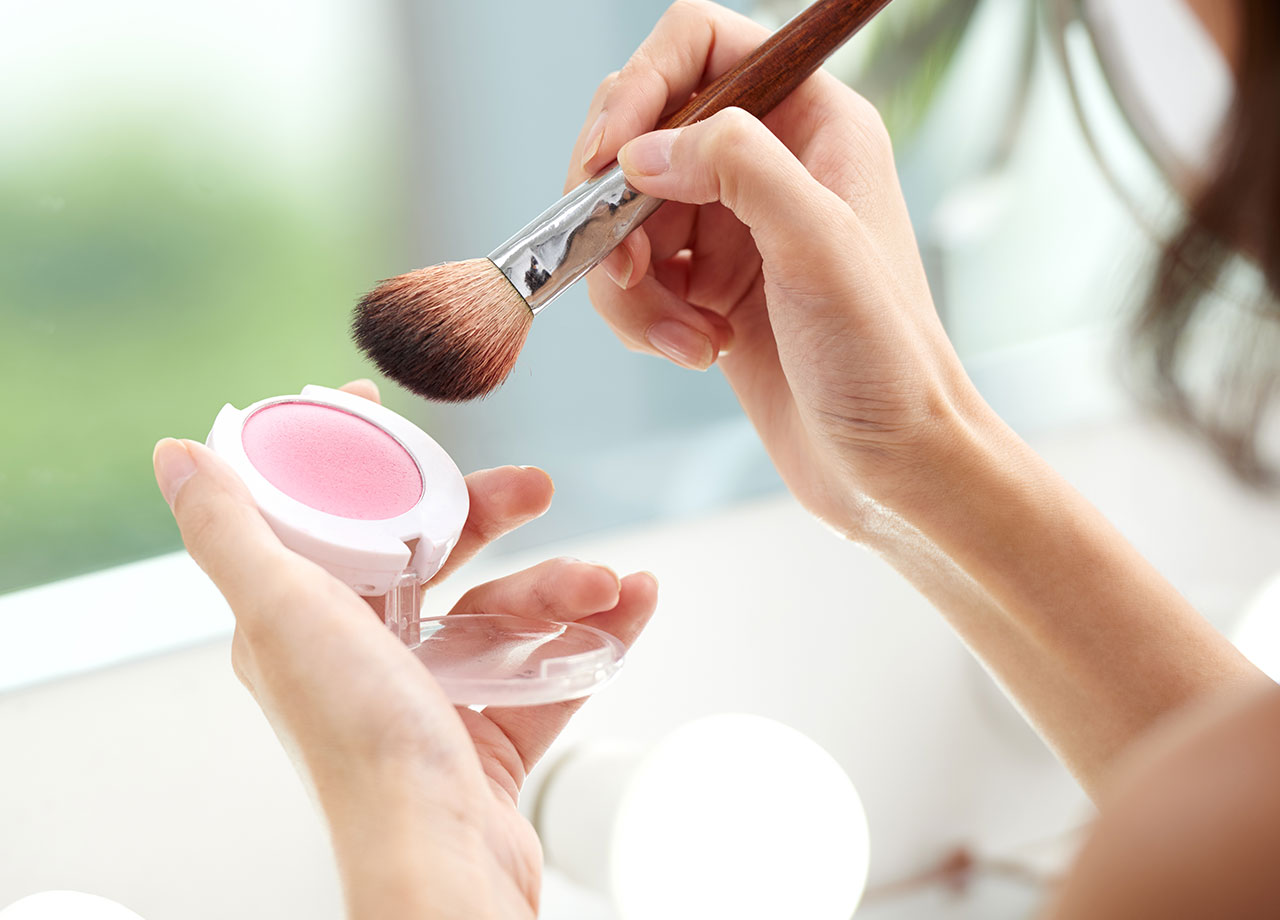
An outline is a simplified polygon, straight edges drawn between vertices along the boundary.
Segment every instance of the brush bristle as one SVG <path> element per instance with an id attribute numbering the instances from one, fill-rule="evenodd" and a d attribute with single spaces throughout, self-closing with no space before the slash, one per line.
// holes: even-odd
<path id="1" fill-rule="evenodd" d="M 513 370 L 532 321 L 532 312 L 520 294 L 490 259 L 479 259 L 431 266 L 387 280 L 363 297 L 356 309 L 352 329 L 357 343 L 386 375 L 422 397 L 455 403 L 478 398 L 497 388 Z"/>

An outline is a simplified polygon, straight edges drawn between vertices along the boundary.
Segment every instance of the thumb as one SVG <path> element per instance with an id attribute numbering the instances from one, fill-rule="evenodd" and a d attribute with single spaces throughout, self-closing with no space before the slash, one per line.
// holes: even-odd
<path id="1" fill-rule="evenodd" d="M 703 121 L 685 127 L 655 131 L 632 140 L 620 149 L 617 159 L 630 184 L 638 190 L 660 198 L 694 204 L 721 202 L 750 228 L 763 257 L 780 266 L 812 261 L 815 243 L 832 236 L 833 218 L 838 214 L 849 215 L 849 208 L 840 198 L 816 180 L 786 146 L 756 118 L 740 108 L 727 108 Z"/>
<path id="2" fill-rule="evenodd" d="M 291 568 L 289 561 L 293 558 L 263 518 L 244 484 L 218 456 L 199 442 L 166 438 L 157 443 L 152 459 L 159 488 L 171 508 L 188 552 L 219 588 L 237 614 L 265 594 Z"/>

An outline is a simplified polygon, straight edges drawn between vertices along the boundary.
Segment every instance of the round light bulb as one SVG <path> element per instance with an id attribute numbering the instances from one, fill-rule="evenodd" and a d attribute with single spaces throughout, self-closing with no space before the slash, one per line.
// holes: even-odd
<path id="1" fill-rule="evenodd" d="M 106 898 L 77 891 L 59 890 L 37 893 L 23 898 L 0 910 L 0 920 L 66 920 L 71 917 L 77 920 L 143 920 L 140 916 L 117 902 Z"/>
<path id="2" fill-rule="evenodd" d="M 617 744 L 598 744 L 569 755 L 550 777 L 539 810 L 539 826 L 549 862 L 579 882 L 611 894 L 623 920 L 680 920 L 721 916 L 749 920 L 794 916 L 814 920 L 846 920 L 856 908 L 866 884 L 870 841 L 865 812 L 853 784 L 836 761 L 822 747 L 795 729 L 757 715 L 708 716 L 680 727 L 647 751 L 625 750 Z"/>

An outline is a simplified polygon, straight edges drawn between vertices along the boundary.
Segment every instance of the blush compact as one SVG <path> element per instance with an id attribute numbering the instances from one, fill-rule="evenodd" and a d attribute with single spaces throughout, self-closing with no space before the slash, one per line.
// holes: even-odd
<path id="1" fill-rule="evenodd" d="M 241 409 L 227 404 L 218 414 L 207 442 L 240 476 L 267 522 L 287 547 L 312 560 L 362 596 L 384 598 L 384 624 L 424 663 L 454 703 L 465 705 L 536 705 L 587 696 L 608 681 L 622 665 L 624 647 L 615 637 L 591 626 L 485 613 L 422 617 L 422 588 L 441 569 L 458 540 L 469 511 L 468 489 L 461 473 L 447 453 L 418 426 L 385 407 L 340 390 L 307 385 L 300 394 L 267 398 Z"/>

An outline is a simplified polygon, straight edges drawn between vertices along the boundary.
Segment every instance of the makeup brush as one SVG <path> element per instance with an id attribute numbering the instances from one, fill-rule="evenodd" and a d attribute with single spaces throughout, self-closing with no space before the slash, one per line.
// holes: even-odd
<path id="1" fill-rule="evenodd" d="M 430 266 L 385 281 L 361 299 L 352 322 L 354 339 L 384 373 L 421 397 L 444 401 L 463 401 L 483 396 L 499 386 L 513 369 L 535 314 L 597 264 L 661 205 L 663 200 L 639 193 L 629 186 L 617 165 L 577 187 L 485 258 Z M 782 27 L 742 61 L 703 90 L 661 126 L 665 129 L 689 125 L 733 105 L 762 118 L 887 4 L 890 0 L 818 0 Z"/>

